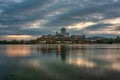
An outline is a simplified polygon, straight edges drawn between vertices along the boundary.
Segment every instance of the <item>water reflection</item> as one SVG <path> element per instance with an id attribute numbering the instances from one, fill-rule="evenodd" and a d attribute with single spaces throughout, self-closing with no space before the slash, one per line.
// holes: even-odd
<path id="1" fill-rule="evenodd" d="M 92 68 L 95 67 L 96 64 L 94 62 L 82 59 L 83 58 L 79 58 L 77 59 L 69 59 L 68 62 L 70 64 L 82 67 Z"/>
<path id="2" fill-rule="evenodd" d="M 27 56 L 31 54 L 31 50 L 30 46 L 22 45 L 9 45 L 7 46 L 6 47 L 6 54 L 9 56 Z"/>
<path id="3" fill-rule="evenodd" d="M 58 45 L 53 46 L 49 45 L 41 46 L 43 47 L 39 46 L 41 47 L 37 49 L 40 49 L 41 53 L 44 54 L 51 54 L 56 53 L 56 56 L 59 57 L 60 56 L 62 61 L 64 62 L 66 59 L 68 53 L 69 55 L 69 51 L 67 46 L 58 44 Z"/>
<path id="4" fill-rule="evenodd" d="M 1 50 L 3 54 L 7 54 L 8 55 L 0 55 L 0 68 L 2 69 L 0 72 L 0 80 L 49 80 L 82 80 L 119 80 L 120 78 L 120 53 L 119 45 L 94 45 L 63 45 L 57 44 L 59 45 L 6 45 L 2 49 L 0 45 L 0 52 Z M 101 46 L 105 47 L 103 48 L 105 49 L 101 49 Z M 15 57 L 17 56 L 23 56 L 21 57 Z"/>
<path id="5" fill-rule="evenodd" d="M 61 56 L 61 60 L 64 62 L 66 60 L 66 56 L 68 52 L 68 51 L 65 45 L 60 45 L 59 43 L 58 48 L 58 54 L 62 55 Z"/>
<path id="6" fill-rule="evenodd" d="M 107 66 L 109 68 L 113 70 L 115 70 L 120 71 L 120 50 L 118 49 L 114 50 L 108 50 L 106 58 L 109 62 L 111 64 Z"/>

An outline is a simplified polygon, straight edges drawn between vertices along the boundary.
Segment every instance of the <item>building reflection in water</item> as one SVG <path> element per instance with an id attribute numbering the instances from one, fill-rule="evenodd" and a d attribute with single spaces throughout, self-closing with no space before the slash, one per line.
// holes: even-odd
<path id="1" fill-rule="evenodd" d="M 67 55 L 67 53 L 69 53 L 67 49 L 67 46 L 58 44 L 57 47 L 56 57 L 57 55 L 59 57 L 60 56 L 62 61 L 64 61 L 62 62 L 66 61 Z"/>
<path id="2" fill-rule="evenodd" d="M 59 55 L 61 51 L 61 45 L 59 43 L 57 47 L 58 53 Z"/>
<path id="3" fill-rule="evenodd" d="M 42 54 L 51 54 L 56 53 L 56 56 L 59 57 L 60 56 L 62 61 L 65 61 L 66 59 L 67 54 L 66 56 L 67 52 L 68 54 L 67 47 L 67 46 L 59 44 L 57 45 L 45 45 L 41 46 L 40 50 L 41 48 L 40 52 L 41 51 Z"/>
<path id="4" fill-rule="evenodd" d="M 66 60 L 67 48 L 66 46 L 62 45 L 60 45 L 60 49 L 61 59 L 63 62 Z M 59 50 L 59 49 L 58 48 L 58 50 Z"/>
<path id="5" fill-rule="evenodd" d="M 40 46 L 39 50 L 40 48 L 39 52 L 40 50 L 42 54 L 48 54 L 53 53 L 54 48 L 52 48 L 54 47 L 47 44 L 45 45 L 40 45 Z"/>
<path id="6" fill-rule="evenodd" d="M 31 54 L 31 50 L 30 46 L 22 45 L 10 45 L 6 46 L 6 54 L 9 56 L 15 56 L 13 57 L 18 56 L 27 56 Z"/>

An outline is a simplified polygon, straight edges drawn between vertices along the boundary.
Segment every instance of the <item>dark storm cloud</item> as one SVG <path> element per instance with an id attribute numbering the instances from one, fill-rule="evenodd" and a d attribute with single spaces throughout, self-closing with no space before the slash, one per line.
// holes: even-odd
<path id="1" fill-rule="evenodd" d="M 30 0 L 26 0 L 21 3 L 9 4 L 6 6 L 7 7 L 3 9 L 3 12 L 0 17 L 0 22 L 4 24 L 7 23 L 11 22 L 10 23 L 12 24 L 16 22 L 21 22 L 19 23 L 23 22 L 27 22 L 32 21 L 38 18 L 39 19 L 45 16 L 42 16 L 42 14 L 40 14 L 40 9 L 46 5 L 51 1 L 49 0 L 44 0 L 46 1 L 40 0 L 34 0 L 36 1 Z M 38 14 L 40 15 L 37 15 Z"/>
<path id="2" fill-rule="evenodd" d="M 42 34 L 40 35 L 47 33 L 51 33 L 53 31 L 47 30 L 43 30 L 41 31 L 37 29 L 21 29 L 16 27 L 10 28 L 12 27 L 2 27 L 1 30 L 0 34 L 1 32 L 0 36 L 5 35 L 38 35 Z"/>
<path id="3" fill-rule="evenodd" d="M 97 23 L 92 26 L 91 25 L 81 30 L 81 33 L 84 33 L 84 30 L 91 30 L 89 31 L 95 30 L 99 30 L 112 25 L 113 24 L 109 24 L 101 23 L 100 25 L 100 21 L 115 18 L 119 18 L 120 16 L 120 0 L 0 0 L 0 34 L 3 35 L 15 35 L 19 34 L 24 35 L 24 34 L 33 35 L 46 34 L 53 33 L 55 29 L 56 30 L 62 27 L 67 27 L 77 23 L 91 21 Z M 73 33 L 79 32 L 80 31 L 75 31 L 73 28 Z M 38 28 L 34 28 L 37 24 Z M 30 28 L 31 26 L 32 28 Z"/>
<path id="4" fill-rule="evenodd" d="M 117 26 L 118 27 L 114 30 L 119 31 L 120 31 L 120 26 Z"/>
<path id="5" fill-rule="evenodd" d="M 98 24 L 96 25 L 89 26 L 86 28 L 84 28 L 84 30 L 88 30 L 93 31 L 101 30 L 105 28 L 110 28 L 108 27 L 113 25 L 111 24 Z"/>
<path id="6" fill-rule="evenodd" d="M 95 13 L 100 14 L 105 18 L 103 19 L 108 19 L 118 17 L 120 17 L 120 10 L 119 12 L 120 8 L 119 6 L 120 4 L 116 3 L 113 4 L 110 4 L 97 6 L 87 7 L 89 8 L 80 9 L 79 7 L 77 8 L 73 8 L 63 14 L 62 14 L 55 16 L 53 17 L 55 18 L 50 19 L 48 23 L 45 24 L 45 26 L 61 26 L 59 25 L 63 26 L 70 25 L 74 23 L 77 23 L 83 21 L 96 21 L 94 22 L 99 21 L 99 19 L 93 18 L 91 18 L 91 14 L 92 16 L 93 17 Z M 111 10 L 112 8 L 112 12 Z"/>

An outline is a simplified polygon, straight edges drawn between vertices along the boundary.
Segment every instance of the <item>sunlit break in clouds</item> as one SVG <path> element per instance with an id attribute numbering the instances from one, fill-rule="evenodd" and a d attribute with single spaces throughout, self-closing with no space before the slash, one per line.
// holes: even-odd
<path id="1" fill-rule="evenodd" d="M 63 27 L 67 28 L 70 32 L 68 33 L 73 34 L 84 34 L 88 36 L 98 36 L 100 35 L 104 37 L 105 36 L 110 36 L 112 37 L 120 35 L 120 0 L 0 0 L 0 38 L 1 38 L 11 35 L 13 35 L 20 36 L 16 38 L 18 38 L 23 35 L 33 36 L 37 36 L 47 34 L 52 34 L 56 31 Z M 10 36 L 9 39 L 11 38 Z"/>
<path id="2" fill-rule="evenodd" d="M 9 35 L 5 36 L 7 35 L 3 36 L 2 35 L 3 39 L 12 40 L 17 40 L 15 39 L 19 40 L 26 39 L 31 39 L 35 37 L 28 35 Z"/>

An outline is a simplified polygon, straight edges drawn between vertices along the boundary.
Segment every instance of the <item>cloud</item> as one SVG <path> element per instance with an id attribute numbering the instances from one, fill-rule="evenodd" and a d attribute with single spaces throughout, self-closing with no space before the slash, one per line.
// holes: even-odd
<path id="1" fill-rule="evenodd" d="M 70 29 L 75 29 L 78 30 L 76 29 L 80 30 L 88 27 L 91 26 L 95 25 L 97 23 L 91 22 L 87 21 L 89 22 L 82 22 L 75 24 L 72 25 L 67 27 Z"/>
<path id="2" fill-rule="evenodd" d="M 33 39 L 34 37 L 35 36 L 25 35 L 5 35 L 7 36 L 2 36 L 3 39 L 10 40 L 15 40 L 28 39 Z"/>
<path id="3" fill-rule="evenodd" d="M 104 33 L 103 37 L 106 33 L 107 36 L 107 30 L 110 35 L 110 32 L 110 31 L 114 31 L 114 33 L 111 33 L 117 35 L 117 32 L 119 35 L 119 27 L 118 27 L 120 24 L 119 22 L 120 18 L 120 1 L 118 0 L 74 0 L 0 0 L 0 35 L 34 35 L 49 34 L 51 33 L 52 34 L 56 31 L 54 30 L 59 30 L 61 27 L 65 27 L 69 29 L 70 29 L 72 35 L 74 33 L 79 34 L 79 32 L 87 35 L 86 31 L 91 32 L 87 34 L 90 35 L 94 33 L 101 34 L 100 32 L 95 32 L 95 30 L 99 31 L 104 30 L 103 35 Z"/>
<path id="4" fill-rule="evenodd" d="M 118 31 L 120 31 L 120 26 L 117 26 L 115 30 Z"/>

